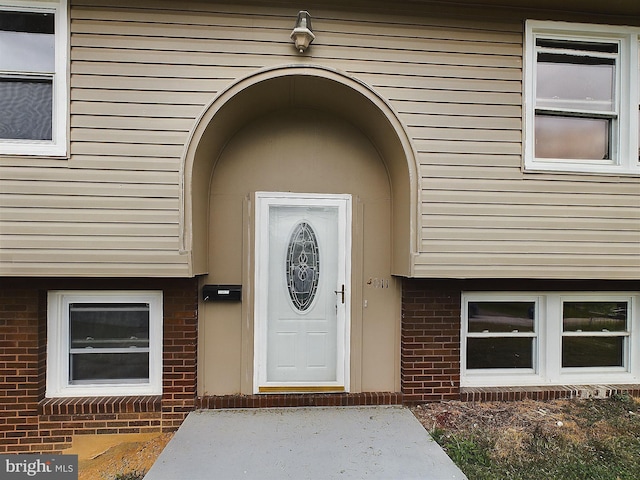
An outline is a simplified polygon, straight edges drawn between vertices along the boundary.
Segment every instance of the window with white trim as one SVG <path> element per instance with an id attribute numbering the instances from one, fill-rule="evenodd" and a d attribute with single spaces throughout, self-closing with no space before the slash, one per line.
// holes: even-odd
<path id="1" fill-rule="evenodd" d="M 47 392 L 47 397 L 65 397 L 117 395 L 154 395 L 162 393 L 162 292 L 148 291 L 114 292 L 54 291 L 48 293 Z"/>
<path id="2" fill-rule="evenodd" d="M 514 298 L 507 301 L 495 301 L 478 299 L 469 301 L 467 307 L 467 334 L 466 338 L 467 346 L 467 368 L 474 369 L 533 371 L 536 360 L 535 355 L 537 351 L 536 298 Z"/>
<path id="3" fill-rule="evenodd" d="M 524 98 L 525 102 L 525 170 L 539 170 L 621 174 L 628 173 L 640 174 L 638 159 L 639 133 L 638 119 L 640 58 L 638 53 L 640 28 L 576 24 L 556 22 L 526 21 Z"/>
<path id="4" fill-rule="evenodd" d="M 67 54 L 68 36 L 66 0 L 52 0 L 24 1 L 17 0 L 0 3 L 0 154 L 65 156 L 67 148 Z"/>
<path id="5" fill-rule="evenodd" d="M 562 354 L 561 367 L 566 369 L 573 368 L 612 367 L 624 368 L 627 364 L 628 349 L 628 341 L 630 334 L 629 315 L 629 301 L 586 301 L 582 299 L 564 299 L 562 303 Z"/>
<path id="6" fill-rule="evenodd" d="M 640 293 L 554 293 L 521 293 L 471 292 L 462 294 L 461 369 L 461 385 L 466 386 L 509 386 L 554 384 L 637 383 L 640 378 L 640 337 L 638 304 Z"/>

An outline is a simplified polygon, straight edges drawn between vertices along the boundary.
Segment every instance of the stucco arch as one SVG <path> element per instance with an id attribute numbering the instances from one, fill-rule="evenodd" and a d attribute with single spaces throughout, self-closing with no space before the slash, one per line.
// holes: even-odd
<path id="1" fill-rule="evenodd" d="M 391 184 L 392 206 L 392 273 L 405 276 L 412 275 L 412 254 L 416 251 L 419 195 L 415 152 L 402 124 L 388 103 L 362 82 L 334 70 L 315 66 L 283 66 L 266 69 L 240 80 L 224 91 L 211 103 L 198 120 L 186 148 L 183 161 L 183 205 L 182 244 L 184 252 L 190 256 L 190 270 L 192 275 L 207 273 L 208 225 L 208 202 L 211 176 L 220 153 L 230 138 L 246 123 L 269 112 L 285 108 L 298 107 L 322 110 L 341 117 L 357 127 L 367 136 L 378 151 L 386 166 Z"/>

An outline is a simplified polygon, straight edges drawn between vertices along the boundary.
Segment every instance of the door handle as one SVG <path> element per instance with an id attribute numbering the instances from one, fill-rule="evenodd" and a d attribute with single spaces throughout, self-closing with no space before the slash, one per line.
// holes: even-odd
<path id="1" fill-rule="evenodd" d="M 345 302 L 345 286 L 346 285 L 342 284 L 342 289 L 339 291 L 334 291 L 335 294 L 341 294 L 341 303 L 344 304 Z"/>

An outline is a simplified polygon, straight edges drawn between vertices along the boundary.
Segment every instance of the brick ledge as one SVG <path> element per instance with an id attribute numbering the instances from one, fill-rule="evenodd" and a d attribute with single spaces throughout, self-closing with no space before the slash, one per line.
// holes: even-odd
<path id="1" fill-rule="evenodd" d="M 353 393 L 299 394 L 239 395 L 208 396 L 198 397 L 196 403 L 196 409 L 248 408 L 291 407 L 316 406 L 357 406 L 380 405 L 398 405 L 403 403 L 403 394 L 399 392 L 367 392 L 363 393 Z"/>
<path id="2" fill-rule="evenodd" d="M 40 415 L 66 415 L 89 414 L 135 413 L 150 412 L 160 412 L 161 408 L 162 396 L 118 396 L 114 397 L 84 397 L 46 398 L 40 401 L 38 405 L 38 411 Z"/>
<path id="3" fill-rule="evenodd" d="M 517 401 L 526 399 L 537 400 L 572 399 L 601 398 L 608 398 L 617 394 L 627 394 L 636 397 L 640 397 L 640 385 L 577 385 L 543 386 L 497 387 L 461 387 L 460 392 L 460 400 L 465 401 Z"/>

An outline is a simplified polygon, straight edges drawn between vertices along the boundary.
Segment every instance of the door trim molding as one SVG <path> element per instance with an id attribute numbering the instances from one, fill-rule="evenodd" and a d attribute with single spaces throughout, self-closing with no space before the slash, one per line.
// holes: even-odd
<path id="1" fill-rule="evenodd" d="M 307 393 L 330 392 L 349 392 L 350 380 L 351 283 L 352 241 L 352 196 L 348 194 L 323 194 L 279 192 L 255 192 L 254 197 L 255 210 L 254 273 L 254 348 L 253 393 Z M 279 383 L 266 381 L 267 335 L 267 289 L 257 287 L 267 284 L 268 273 L 267 262 L 262 261 L 269 256 L 268 235 L 264 235 L 269 224 L 269 206 L 296 206 L 313 205 L 338 206 L 339 225 L 345 225 L 338 228 L 338 256 L 345 259 L 344 272 L 338 272 L 338 281 L 346 285 L 344 308 L 339 310 L 338 316 L 337 361 L 337 380 L 330 382 L 314 382 L 305 383 L 295 382 Z"/>

